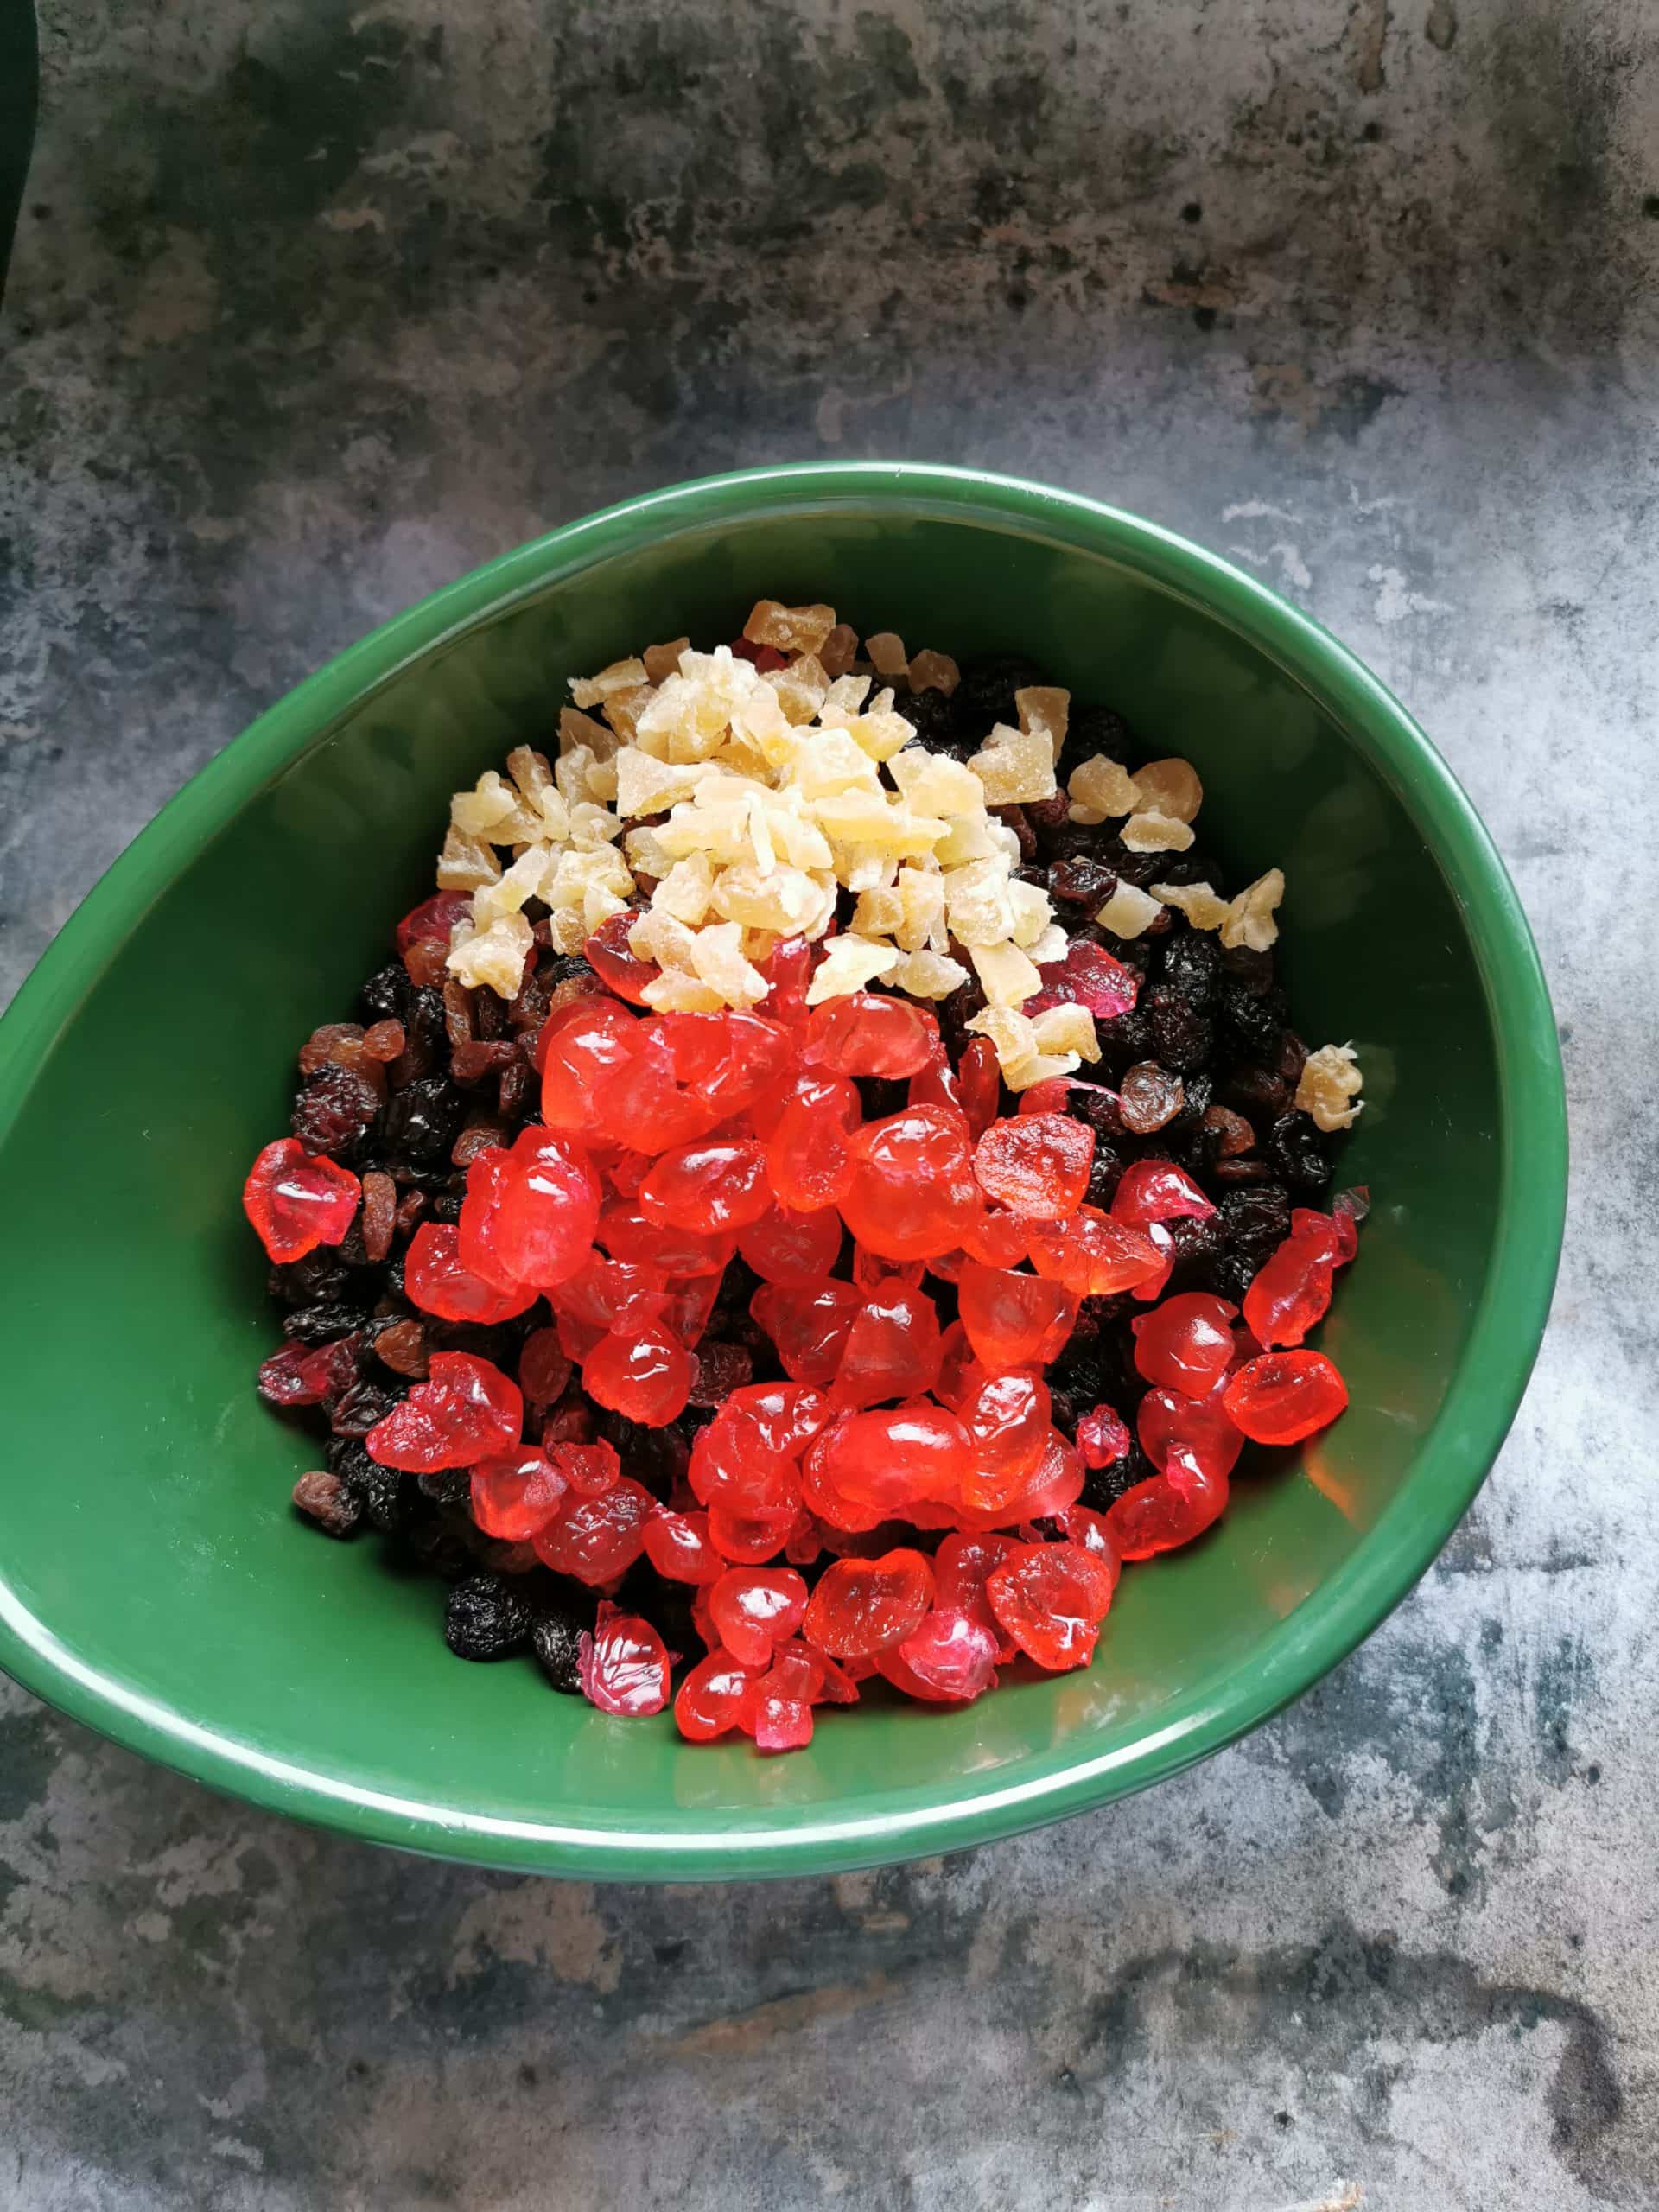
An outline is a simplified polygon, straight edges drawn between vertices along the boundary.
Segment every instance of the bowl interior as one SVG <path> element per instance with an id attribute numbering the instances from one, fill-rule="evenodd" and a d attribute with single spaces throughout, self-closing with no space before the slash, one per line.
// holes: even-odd
<path id="1" fill-rule="evenodd" d="M 0 1092 L 0 1200 L 16 1263 L 0 1273 L 10 1474 L 0 1556 L 0 1658 L 82 1715 L 219 1783 L 390 1840 L 523 1865 L 686 1875 L 855 1861 L 983 1837 L 1153 1778 L 1256 1720 L 1349 1648 L 1421 1571 L 1478 1481 L 1531 1359 L 1542 1304 L 1495 1378 L 1497 1432 L 1447 1406 L 1495 1271 L 1508 1110 L 1482 951 L 1426 838 L 1423 792 L 1302 680 L 1324 649 L 1309 625 L 1185 549 L 1096 511 L 868 480 L 853 487 L 638 508 L 544 541 L 361 646 L 265 718 L 123 862 L 48 962 L 13 1020 L 10 1128 Z M 1173 1560 L 1127 1573 L 1091 1670 L 1009 1688 L 961 1713 L 887 1705 L 828 1720 L 808 1752 L 778 1761 L 679 1744 L 667 1720 L 624 1725 L 547 1692 L 531 1664 L 461 1665 L 439 1638 L 440 1586 L 389 1573 L 374 1542 L 330 1545 L 295 1520 L 286 1494 L 315 1447 L 255 1399 L 251 1373 L 276 1332 L 236 1194 L 251 1153 L 285 1127 L 295 1048 L 314 1023 L 346 1015 L 396 916 L 425 892 L 448 794 L 522 741 L 546 742 L 565 680 L 661 636 L 729 637 L 759 595 L 829 599 L 852 621 L 958 652 L 1015 646 L 1131 718 L 1151 751 L 1189 755 L 1207 786 L 1203 832 L 1235 877 L 1284 867 L 1282 973 L 1308 1040 L 1357 1040 L 1369 1105 L 1340 1168 L 1376 1198 L 1362 1253 L 1324 1333 L 1351 1388 L 1351 1412 L 1325 1440 L 1243 1473 L 1222 1528 Z"/>

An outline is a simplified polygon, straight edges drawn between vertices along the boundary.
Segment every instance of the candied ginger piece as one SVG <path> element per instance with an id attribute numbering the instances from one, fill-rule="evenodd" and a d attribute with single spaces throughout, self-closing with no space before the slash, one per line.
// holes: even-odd
<path id="1" fill-rule="evenodd" d="M 642 685 L 615 694 L 605 701 L 602 710 L 608 725 L 623 743 L 632 743 L 636 736 L 639 715 L 656 695 L 655 687 Z"/>
<path id="2" fill-rule="evenodd" d="M 678 672 L 682 656 L 690 647 L 690 637 L 683 636 L 670 642 L 648 647 L 642 657 L 646 679 L 654 686 L 659 685 L 671 676 Z"/>
<path id="3" fill-rule="evenodd" d="M 713 890 L 713 872 L 706 855 L 697 853 L 675 863 L 658 882 L 652 898 L 652 910 L 664 912 L 690 928 L 702 923 L 709 910 Z"/>
<path id="4" fill-rule="evenodd" d="M 1079 1065 L 1078 1055 L 1067 1052 L 1062 1054 L 1039 1054 L 1011 1071 L 1004 1070 L 1004 1080 L 1011 1090 L 1019 1093 L 1032 1088 L 1039 1084 L 1076 1073 Z"/>
<path id="5" fill-rule="evenodd" d="M 969 949 L 998 944 L 1013 937 L 1016 918 L 1006 857 L 999 854 L 949 871 L 942 879 L 946 913 L 952 934 Z"/>
<path id="6" fill-rule="evenodd" d="M 1040 968 L 1053 964 L 1065 959 L 1070 948 L 1071 941 L 1065 928 L 1057 922 L 1051 922 L 1034 942 L 1023 949 L 1027 951 L 1033 963 Z"/>
<path id="7" fill-rule="evenodd" d="M 836 625 L 834 608 L 820 604 L 789 607 L 776 601 L 762 600 L 757 602 L 743 626 L 743 637 L 754 645 L 767 645 L 785 653 L 817 653 Z"/>
<path id="8" fill-rule="evenodd" d="M 615 751 L 620 741 L 615 732 L 606 723 L 569 707 L 561 708 L 559 721 L 559 746 L 562 755 L 579 747 L 584 747 L 595 760 L 607 758 Z"/>
<path id="9" fill-rule="evenodd" d="M 888 760 L 888 772 L 908 804 L 918 811 L 948 817 L 971 814 L 984 809 L 984 791 L 977 776 L 964 764 L 911 743 Z"/>
<path id="10" fill-rule="evenodd" d="M 860 989 L 874 979 L 887 976 L 897 965 L 901 957 L 895 947 L 845 933 L 830 940 L 809 985 L 805 1000 L 809 1007 Z"/>
<path id="11" fill-rule="evenodd" d="M 890 932 L 903 951 L 918 952 L 925 947 L 941 952 L 944 945 L 931 944 L 937 931 L 943 937 L 945 893 L 943 876 L 929 869 L 905 865 L 898 869 L 895 882 L 902 906 L 901 918 Z"/>
<path id="12" fill-rule="evenodd" d="M 1014 697 L 1021 732 L 1040 728 L 1047 732 L 1052 744 L 1054 761 L 1058 763 L 1068 728 L 1070 692 L 1058 687 L 1039 686 L 1018 689 Z"/>
<path id="13" fill-rule="evenodd" d="M 835 912 L 836 887 L 833 877 L 823 880 L 800 869 L 785 866 L 764 874 L 753 864 L 740 863 L 725 868 L 715 878 L 711 903 L 719 915 L 747 929 L 766 931 L 777 935 L 812 937 L 820 934 Z"/>
<path id="14" fill-rule="evenodd" d="M 831 682 L 845 676 L 858 657 L 858 639 L 855 631 L 849 624 L 836 623 L 817 650 L 817 657 Z"/>
<path id="15" fill-rule="evenodd" d="M 447 833 L 436 870 L 436 880 L 441 889 L 474 891 L 499 879 L 502 868 L 492 845 L 452 825 Z"/>
<path id="16" fill-rule="evenodd" d="M 612 664 L 590 678 L 570 678 L 570 688 L 575 706 L 583 709 L 606 701 L 617 693 L 644 685 L 649 679 L 642 659 L 629 657 Z"/>
<path id="17" fill-rule="evenodd" d="M 1057 788 L 1054 772 L 1054 748 L 1046 730 L 1036 728 L 1023 731 L 996 724 L 984 747 L 967 763 L 982 785 L 986 805 L 995 806 L 1035 802 L 1055 797 Z"/>
<path id="18" fill-rule="evenodd" d="M 997 945 L 969 947 L 969 955 L 988 1002 L 995 1006 L 1015 1007 L 1042 990 L 1041 977 L 1029 957 L 1012 943 Z"/>
<path id="19" fill-rule="evenodd" d="M 1113 893 L 1095 915 L 1096 921 L 1123 939 L 1134 939 L 1143 933 L 1161 912 L 1160 899 L 1137 887 L 1121 881 Z"/>
<path id="20" fill-rule="evenodd" d="M 1191 763 L 1181 758 L 1173 757 L 1150 762 L 1137 769 L 1134 779 L 1138 792 L 1137 806 L 1189 823 L 1196 818 L 1203 801 L 1203 785 Z"/>
<path id="21" fill-rule="evenodd" d="M 664 971 L 692 974 L 692 949 L 696 931 L 669 910 L 654 903 L 651 910 L 633 924 L 628 933 L 628 948 L 638 958 L 657 963 Z"/>
<path id="22" fill-rule="evenodd" d="M 1220 898 L 1211 885 L 1205 882 L 1189 886 L 1155 884 L 1151 888 L 1154 898 L 1166 905 L 1179 908 L 1192 928 L 1205 931 L 1218 929 L 1232 912 L 1230 903 Z"/>
<path id="23" fill-rule="evenodd" d="M 528 898 L 542 896 L 550 859 L 547 849 L 537 845 L 526 849 L 503 874 L 474 893 L 473 916 L 478 929 L 486 929 L 496 918 L 518 912 Z"/>
<path id="24" fill-rule="evenodd" d="M 954 959 L 925 949 L 906 954 L 885 978 L 889 986 L 915 997 L 936 1000 L 945 998 L 969 980 L 969 970 Z"/>
<path id="25" fill-rule="evenodd" d="M 875 887 L 860 894 L 851 923 L 855 934 L 873 938 L 892 937 L 904 925 L 905 909 L 904 899 L 896 884 Z"/>
<path id="26" fill-rule="evenodd" d="M 1332 1133 L 1350 1128 L 1363 1109 L 1358 1101 L 1363 1081 L 1352 1044 L 1327 1045 L 1307 1055 L 1294 1098 L 1295 1108 L 1310 1114 L 1321 1132 Z"/>
<path id="27" fill-rule="evenodd" d="M 728 1004 L 739 1008 L 752 1005 L 765 996 L 769 987 L 766 978 L 743 957 L 739 926 L 731 921 L 706 926 L 693 933 L 690 963 L 698 979 L 720 994 Z"/>
<path id="28" fill-rule="evenodd" d="M 912 658 L 908 671 L 909 682 L 912 694 L 935 688 L 948 698 L 953 695 L 960 682 L 960 671 L 957 664 L 950 656 L 931 650 L 923 650 Z"/>
<path id="29" fill-rule="evenodd" d="M 482 774 L 473 790 L 455 793 L 451 801 L 450 814 L 453 825 L 467 836 L 504 843 L 516 841 L 509 834 L 496 837 L 495 830 L 519 812 L 518 797 L 494 770 Z"/>
<path id="30" fill-rule="evenodd" d="M 878 632 L 865 640 L 865 655 L 880 676 L 889 678 L 908 675 L 909 657 L 899 637 L 895 632 Z"/>
<path id="31" fill-rule="evenodd" d="M 1093 1014 L 1083 1005 L 1073 1002 L 1049 1008 L 1030 1019 L 1039 1052 L 1046 1054 L 1073 1054 L 1092 1064 L 1101 1058 Z"/>
<path id="32" fill-rule="evenodd" d="M 944 834 L 936 845 L 933 856 L 946 871 L 981 860 L 1006 855 L 1005 847 L 994 833 L 1004 826 L 985 813 L 982 805 L 976 812 L 948 817 Z"/>
<path id="33" fill-rule="evenodd" d="M 1284 895 L 1285 880 L 1281 871 L 1274 868 L 1241 891 L 1231 903 L 1228 917 L 1220 925 L 1221 943 L 1230 948 L 1243 947 L 1265 952 L 1276 942 L 1278 931 L 1274 913 Z"/>
<path id="34" fill-rule="evenodd" d="M 902 804 L 888 804 L 880 792 L 846 791 L 821 798 L 814 804 L 817 821 L 829 836 L 838 842 L 860 844 L 874 851 L 902 858 L 929 855 L 945 828 L 941 818 L 913 813 Z"/>
<path id="35" fill-rule="evenodd" d="M 548 917 L 551 947 L 555 952 L 566 956 L 578 954 L 583 950 L 588 932 L 584 921 L 582 905 L 577 905 L 555 909 Z"/>
<path id="36" fill-rule="evenodd" d="M 1033 1020 L 1009 1007 L 989 1005 L 968 1020 L 966 1027 L 969 1032 L 986 1035 L 991 1042 L 1006 1080 L 1012 1071 L 1026 1065 L 1038 1055 L 1039 1050 Z"/>
<path id="37" fill-rule="evenodd" d="M 1082 763 L 1068 779 L 1067 791 L 1072 803 L 1068 813 L 1072 821 L 1088 824 L 1132 813 L 1139 803 L 1138 787 L 1121 764 L 1103 754 L 1096 754 Z"/>
<path id="38" fill-rule="evenodd" d="M 665 851 L 653 829 L 641 827 L 629 830 L 623 841 L 628 864 L 636 874 L 648 875 L 659 880 L 669 874 L 677 863 L 677 857 Z"/>
<path id="39" fill-rule="evenodd" d="M 1194 835 L 1188 823 L 1153 810 L 1138 810 L 1128 817 L 1119 834 L 1127 849 L 1141 852 L 1180 851 L 1187 849 L 1194 842 Z"/>
<path id="40" fill-rule="evenodd" d="M 517 996 L 524 982 L 524 965 L 535 943 L 531 924 L 520 912 L 504 913 L 452 948 L 445 963 L 450 973 L 469 988 L 486 988 L 505 1000 Z"/>
<path id="41" fill-rule="evenodd" d="M 789 787 L 812 799 L 849 790 L 861 789 L 879 794 L 880 790 L 878 766 L 845 728 L 832 727 L 816 729 L 800 742 L 786 772 Z"/>
<path id="42" fill-rule="evenodd" d="M 664 812 L 696 794 L 702 771 L 696 765 L 664 761 L 630 745 L 616 754 L 616 803 L 618 813 L 626 818 Z"/>
<path id="43" fill-rule="evenodd" d="M 766 672 L 764 678 L 776 692 L 786 721 L 793 728 L 811 724 L 827 698 L 830 678 L 820 662 L 814 655 L 804 654 L 783 668 Z"/>
<path id="44" fill-rule="evenodd" d="M 1046 890 L 1017 879 L 1009 880 L 1008 897 L 1014 912 L 1014 926 L 1011 932 L 1014 944 L 1023 950 L 1031 952 L 1053 923 L 1052 910 Z"/>
<path id="45" fill-rule="evenodd" d="M 713 1013 L 724 1011 L 728 1003 L 722 995 L 693 976 L 665 969 L 641 988 L 642 1001 L 658 1012 Z"/>

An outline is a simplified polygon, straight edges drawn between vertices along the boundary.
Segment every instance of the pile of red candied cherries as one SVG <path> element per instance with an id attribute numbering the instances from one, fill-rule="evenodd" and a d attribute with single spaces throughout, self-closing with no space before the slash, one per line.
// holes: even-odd
<path id="1" fill-rule="evenodd" d="M 671 1505 L 626 1477 L 608 1442 L 525 1443 L 520 1385 L 484 1358 L 444 1351 L 365 1440 L 374 1461 L 412 1474 L 469 1468 L 473 1518 L 487 1535 L 531 1544 L 547 1567 L 606 1592 L 644 1555 L 660 1577 L 694 1586 L 692 1614 L 707 1649 L 672 1697 L 681 1733 L 700 1742 L 738 1729 L 769 1752 L 808 1744 L 817 1703 L 854 1701 L 874 1675 L 918 1700 L 972 1700 L 1021 1657 L 1051 1671 L 1088 1663 L 1123 1565 L 1186 1543 L 1218 1518 L 1243 1443 L 1295 1444 L 1341 1413 L 1347 1391 L 1330 1359 L 1302 1345 L 1357 1243 L 1352 1214 L 1301 1210 L 1237 1307 L 1213 1294 L 1160 1297 L 1172 1269 L 1171 1220 L 1214 1211 L 1189 1174 L 1165 1160 L 1132 1163 L 1106 1212 L 1084 1203 L 1096 1136 L 1063 1109 L 1069 1077 L 1035 1085 L 1003 1116 L 995 1052 L 977 1039 L 951 1068 L 933 1014 L 907 1000 L 864 992 L 806 1006 L 814 949 L 795 940 L 775 953 L 766 1011 L 640 1016 L 620 960 L 594 961 L 613 991 L 556 1007 L 539 1039 L 543 1122 L 471 1161 L 458 1225 L 422 1224 L 407 1249 L 405 1295 L 429 1315 L 489 1326 L 549 1300 L 548 1356 L 576 1363 L 589 1397 L 639 1424 L 667 1424 L 687 1406 L 701 1333 L 734 1253 L 762 1280 L 751 1306 L 790 1380 L 733 1389 L 700 1433 Z M 1086 1469 L 1121 1459 L 1130 1438 L 1108 1405 L 1080 1418 L 1075 1448 L 1052 1424 L 1045 1369 L 1065 1344 L 1083 1297 L 1127 1293 L 1147 1310 L 1133 1321 L 1140 1443 L 1157 1471 L 1098 1514 L 1079 1503 Z M 244 1204 L 272 1260 L 287 1262 L 345 1237 L 361 1202 L 358 1177 L 289 1137 L 265 1147 L 247 1179 Z M 604 1602 L 580 1652 L 582 1689 L 605 1713 L 648 1715 L 670 1702 L 673 1654 L 651 1624 Z M 905 1110 L 864 1122 L 854 1077 L 908 1080 Z M 867 1557 L 868 1532 L 899 1522 L 926 1539 Z M 925 1277 L 953 1286 L 959 1318 L 943 1329 Z"/>

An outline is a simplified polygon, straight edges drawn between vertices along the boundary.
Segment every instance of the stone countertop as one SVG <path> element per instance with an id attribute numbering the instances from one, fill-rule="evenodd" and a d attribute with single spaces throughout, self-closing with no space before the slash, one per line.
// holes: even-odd
<path id="1" fill-rule="evenodd" d="M 48 2212 L 524 2206 L 1246 2212 L 1569 2212 L 1653 2203 L 1659 2171 L 1655 1541 L 1645 1474 L 1653 1427 L 1655 818 L 1648 722 L 1656 687 L 1656 25 L 1640 0 L 1168 0 L 1135 6 L 692 0 L 618 10 L 565 0 L 45 2 L 43 120 L 0 346 L 0 992 L 11 990 L 96 876 L 177 786 L 269 701 L 385 615 L 499 550 L 613 498 L 692 474 L 787 457 L 899 454 L 1004 467 L 1110 498 L 1230 554 L 1347 639 L 1422 718 L 1492 827 L 1537 930 L 1566 1042 L 1576 1159 L 1567 1252 L 1548 1344 L 1494 1480 L 1422 1587 L 1349 1663 L 1251 1739 L 1147 1796 L 1020 1841 L 893 1871 L 743 1891 L 568 1887 L 403 1859 L 266 1818 L 146 1765 L 8 1690 L 0 1709 L 0 2207 Z"/>

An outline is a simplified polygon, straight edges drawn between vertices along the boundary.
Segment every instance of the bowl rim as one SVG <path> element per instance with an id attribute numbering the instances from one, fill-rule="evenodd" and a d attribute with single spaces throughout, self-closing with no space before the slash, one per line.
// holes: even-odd
<path id="1" fill-rule="evenodd" d="M 255 1742 L 203 1724 L 83 1661 L 29 1610 L 0 1570 L 0 1665 L 28 1689 L 119 1744 L 260 1807 L 414 1852 L 526 1871 L 616 1879 L 736 1878 L 841 1870 L 984 1843 L 1148 1787 L 1241 1738 L 1305 1692 L 1374 1630 L 1427 1571 L 1481 1486 L 1513 1420 L 1543 1337 L 1560 1250 L 1567 1190 L 1567 1121 L 1559 1040 L 1543 972 L 1520 902 L 1487 832 L 1446 765 L 1406 709 L 1353 653 L 1299 609 L 1224 559 L 1151 521 L 1071 492 L 988 472 L 905 461 L 785 464 L 690 480 L 629 499 L 563 525 L 480 566 L 372 632 L 279 699 L 192 779 L 109 868 L 39 960 L 0 1023 L 0 1138 L 3 1141 L 54 1046 L 136 919 L 260 789 L 326 739 L 340 719 L 416 659 L 577 570 L 690 529 L 836 505 L 874 505 L 997 525 L 1120 561 L 1262 650 L 1331 714 L 1407 808 L 1460 906 L 1490 1012 L 1503 1121 L 1497 1232 L 1486 1281 L 1446 1397 L 1407 1484 L 1355 1556 L 1265 1637 L 1245 1677 L 1232 1670 L 1190 1688 L 1159 1730 L 1103 1754 L 1049 1748 L 990 1786 L 967 1775 L 948 1797 L 913 1807 L 804 1819 L 786 1812 L 718 1829 L 669 1808 L 661 1824 L 613 1826 L 513 1819 L 397 1796 L 275 1755 Z"/>

